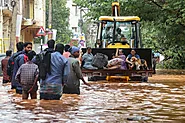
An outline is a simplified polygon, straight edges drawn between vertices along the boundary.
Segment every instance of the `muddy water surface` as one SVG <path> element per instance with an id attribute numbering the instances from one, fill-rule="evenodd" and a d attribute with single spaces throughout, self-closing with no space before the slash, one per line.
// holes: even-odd
<path id="1" fill-rule="evenodd" d="M 7 84 L 5 85 L 0 84 L 0 122 L 4 122 L 8 123 L 15 122 L 13 123 L 26 122 L 43 123 L 47 122 L 76 123 L 86 122 L 91 123 L 105 123 L 103 122 L 112 123 L 120 122 L 131 123 L 126 119 L 130 117 L 143 116 L 148 117 L 151 119 L 145 122 L 180 122 L 185 123 L 185 75 L 155 75 L 149 79 L 150 83 L 132 83 L 134 82 L 127 83 L 119 82 L 91 82 L 92 87 L 88 87 L 83 85 L 81 87 L 81 95 L 63 95 L 60 101 L 31 100 L 22 100 L 20 95 L 16 95 L 15 92 L 10 90 L 10 85 Z M 142 121 L 133 121 L 137 123 Z"/>

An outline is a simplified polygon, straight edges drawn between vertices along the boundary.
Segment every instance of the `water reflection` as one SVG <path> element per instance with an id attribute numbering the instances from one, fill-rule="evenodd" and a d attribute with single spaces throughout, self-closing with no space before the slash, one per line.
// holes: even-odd
<path id="1" fill-rule="evenodd" d="M 63 95 L 60 101 L 31 100 L 22 100 L 20 95 L 16 95 L 14 91 L 9 91 L 10 85 L 6 85 L 0 86 L 0 94 L 1 98 L 0 103 L 0 107 L 1 111 L 0 116 L 0 122 L 29 122 L 34 122 L 38 123 L 47 122 L 69 122 L 67 123 L 86 122 L 94 123 L 105 122 L 111 123 L 118 122 L 131 122 L 126 119 L 132 117 L 143 116 L 151 118 L 148 122 L 184 122 L 185 120 L 185 75 L 156 75 L 151 78 L 149 83 L 133 83 L 103 82 L 91 82 L 92 87 L 82 86 L 81 89 L 81 95 Z M 132 121 L 135 122 L 141 122 L 139 121 Z"/>

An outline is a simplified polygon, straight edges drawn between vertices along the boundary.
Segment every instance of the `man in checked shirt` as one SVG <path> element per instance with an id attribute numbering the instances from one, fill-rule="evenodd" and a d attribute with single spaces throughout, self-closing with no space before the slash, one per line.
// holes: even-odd
<path id="1" fill-rule="evenodd" d="M 22 86 L 22 99 L 28 99 L 30 93 L 31 99 L 36 99 L 37 97 L 37 93 L 38 87 L 37 83 L 38 75 L 38 66 L 31 61 L 32 59 L 36 54 L 34 51 L 29 51 L 27 55 L 28 57 L 28 62 L 24 63 L 26 64 L 21 65 L 21 66 L 18 70 L 16 75 L 16 79 Z"/>

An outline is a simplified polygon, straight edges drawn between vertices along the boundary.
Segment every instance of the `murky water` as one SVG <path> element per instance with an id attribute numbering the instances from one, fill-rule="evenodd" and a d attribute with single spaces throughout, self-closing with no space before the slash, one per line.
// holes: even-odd
<path id="1" fill-rule="evenodd" d="M 133 83 L 103 82 L 91 82 L 92 86 L 88 87 L 83 85 L 81 87 L 81 95 L 64 95 L 60 101 L 31 100 L 22 100 L 20 95 L 16 95 L 13 91 L 10 90 L 10 85 L 0 85 L 0 122 L 13 123 L 27 122 L 42 123 L 48 122 L 75 123 L 81 122 L 96 123 L 102 122 L 111 123 L 117 123 L 121 122 L 130 123 L 136 123 L 141 121 L 127 121 L 127 118 L 138 116 L 145 116 L 151 119 L 148 121 L 142 121 L 144 122 L 185 122 L 185 75 L 155 75 L 149 79 L 150 83 Z"/>

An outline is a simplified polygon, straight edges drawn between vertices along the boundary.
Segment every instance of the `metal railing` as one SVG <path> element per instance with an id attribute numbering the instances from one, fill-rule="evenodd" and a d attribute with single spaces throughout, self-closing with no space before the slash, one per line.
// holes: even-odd
<path id="1" fill-rule="evenodd" d="M 0 7 L 11 9 L 12 9 L 11 2 L 14 0 L 0 0 Z"/>

